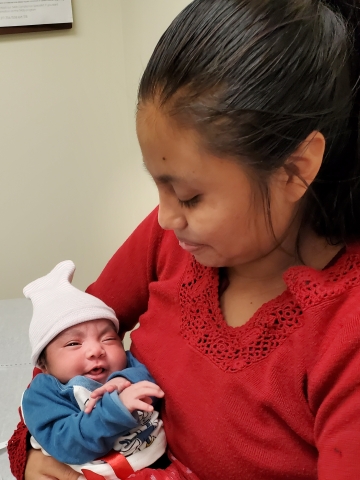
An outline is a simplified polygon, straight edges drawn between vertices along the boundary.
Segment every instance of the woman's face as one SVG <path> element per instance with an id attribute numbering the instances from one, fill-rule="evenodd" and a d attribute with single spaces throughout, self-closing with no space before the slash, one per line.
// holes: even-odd
<path id="1" fill-rule="evenodd" d="M 269 227 L 262 201 L 256 187 L 239 163 L 210 154 L 202 148 L 199 136 L 193 130 L 179 128 L 174 121 L 150 103 L 140 106 L 137 121 L 137 132 L 145 166 L 155 181 L 159 194 L 159 223 L 162 228 L 174 231 L 181 247 L 190 252 L 198 262 L 206 266 L 217 267 L 232 267 L 253 261 L 266 255 L 273 250 L 277 243 L 274 237 L 281 238 L 287 230 L 293 216 L 293 204 L 286 201 L 283 185 L 282 177 L 274 175 L 270 182 L 271 212 L 273 233 Z"/>

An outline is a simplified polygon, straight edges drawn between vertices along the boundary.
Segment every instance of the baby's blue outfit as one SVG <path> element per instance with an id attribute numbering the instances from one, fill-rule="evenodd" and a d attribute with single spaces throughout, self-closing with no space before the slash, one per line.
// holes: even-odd
<path id="1" fill-rule="evenodd" d="M 106 454 L 113 449 L 127 457 L 146 448 L 151 448 L 152 444 L 157 445 L 156 452 L 149 457 L 154 461 L 165 452 L 165 440 L 160 442 L 153 442 L 159 434 L 163 435 L 162 422 L 158 418 L 158 412 L 135 412 L 131 414 L 119 399 L 118 392 L 106 393 L 99 399 L 91 413 L 87 414 L 83 411 L 92 391 L 103 385 L 87 377 L 79 376 L 75 377 L 65 384 L 60 383 L 56 378 L 48 374 L 38 374 L 32 381 L 28 389 L 24 392 L 22 400 L 22 412 L 24 420 L 31 434 L 42 449 L 62 463 L 78 465 L 93 461 Z M 127 360 L 127 368 L 112 374 L 108 377 L 107 381 L 115 377 L 123 377 L 133 383 L 145 380 L 155 383 L 145 366 L 138 361 L 130 352 L 126 352 Z"/>

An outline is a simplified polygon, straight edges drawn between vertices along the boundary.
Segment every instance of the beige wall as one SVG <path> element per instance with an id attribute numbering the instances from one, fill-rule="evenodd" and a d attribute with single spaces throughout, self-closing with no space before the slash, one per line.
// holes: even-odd
<path id="1" fill-rule="evenodd" d="M 0 299 L 21 297 L 24 284 L 49 271 L 60 260 L 72 259 L 78 267 L 73 284 L 84 289 L 99 273 L 109 258 L 137 224 L 157 203 L 157 192 L 142 167 L 134 129 L 134 115 L 138 80 L 156 42 L 173 17 L 191 1 L 185 0 L 73 0 L 74 26 L 70 31 L 0 36 L 0 133 L 1 137 L 0 214 Z"/>

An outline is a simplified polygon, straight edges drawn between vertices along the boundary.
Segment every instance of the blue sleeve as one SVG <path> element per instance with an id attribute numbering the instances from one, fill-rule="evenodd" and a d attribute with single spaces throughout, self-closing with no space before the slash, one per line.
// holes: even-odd
<path id="1" fill-rule="evenodd" d="M 127 361 L 127 367 L 121 371 L 115 372 L 108 377 L 108 380 L 120 376 L 125 378 L 132 383 L 136 383 L 140 381 L 146 380 L 155 383 L 155 381 L 145 366 L 141 363 L 132 355 L 130 351 L 126 351 Z"/>
<path id="2" fill-rule="evenodd" d="M 107 393 L 99 400 L 90 414 L 86 414 L 80 410 L 77 404 L 71 387 L 65 387 L 52 376 L 47 374 L 39 374 L 33 380 L 30 386 L 24 393 L 22 401 L 22 411 L 25 422 L 30 432 L 41 446 L 52 456 L 62 463 L 77 464 L 82 464 L 95 459 L 108 453 L 112 448 L 116 438 L 138 425 L 135 419 L 119 400 L 117 392 Z"/>

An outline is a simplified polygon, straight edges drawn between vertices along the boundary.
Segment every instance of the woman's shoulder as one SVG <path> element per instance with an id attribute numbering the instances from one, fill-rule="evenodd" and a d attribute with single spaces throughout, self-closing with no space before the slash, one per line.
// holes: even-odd
<path id="1" fill-rule="evenodd" d="M 354 298 L 356 299 L 360 309 L 360 302 L 358 302 L 360 289 L 360 244 L 356 243 L 348 246 L 341 251 L 339 255 L 322 270 L 317 270 L 309 267 L 303 266 L 292 267 L 285 273 L 284 278 L 289 289 L 303 309 L 315 307 L 322 307 L 329 303 L 333 303 L 337 300 L 342 303 L 347 302 L 352 303 Z"/>
<path id="2" fill-rule="evenodd" d="M 355 244 L 347 247 L 325 268 L 319 271 L 305 266 L 291 268 L 285 275 L 285 280 L 294 302 L 300 310 L 298 331 L 300 340 L 297 344 L 297 352 L 304 363 L 313 392 L 322 392 L 318 399 L 326 394 L 328 388 L 340 374 L 353 375 L 359 373 L 360 315 L 360 244 Z M 357 375 L 356 381 L 360 380 Z"/>
<path id="3" fill-rule="evenodd" d="M 299 345 L 306 361 L 309 372 L 331 370 L 329 363 L 333 364 L 333 368 L 340 364 L 357 349 L 360 341 L 360 245 L 351 245 L 342 251 L 327 267 L 320 271 L 305 266 L 292 268 L 285 274 L 285 280 L 292 295 L 301 312 L 301 327 L 299 331 L 302 340 Z"/>

